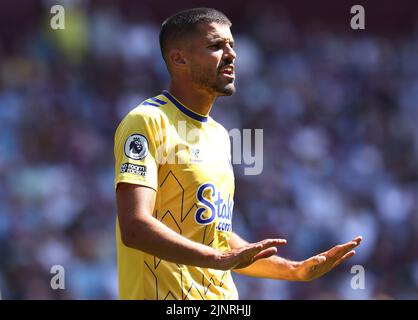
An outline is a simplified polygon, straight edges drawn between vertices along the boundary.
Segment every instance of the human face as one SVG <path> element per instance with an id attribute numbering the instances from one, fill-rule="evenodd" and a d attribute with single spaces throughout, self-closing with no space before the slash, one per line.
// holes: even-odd
<path id="1" fill-rule="evenodd" d="M 190 40 L 189 71 L 193 83 L 198 87 L 205 90 L 210 94 L 216 96 L 227 96 L 231 95 L 235 92 L 234 79 L 235 81 L 234 63 L 236 56 L 234 49 L 234 41 L 229 26 L 225 24 L 213 23 L 203 23 L 198 26 L 198 34 Z"/>

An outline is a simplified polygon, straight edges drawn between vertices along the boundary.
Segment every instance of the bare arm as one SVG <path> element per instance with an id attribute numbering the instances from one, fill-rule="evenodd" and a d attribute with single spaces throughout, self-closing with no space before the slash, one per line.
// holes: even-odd
<path id="1" fill-rule="evenodd" d="M 356 253 L 353 249 L 359 245 L 362 239 L 361 237 L 357 237 L 351 241 L 344 244 L 338 245 L 326 251 L 303 261 L 297 262 L 288 260 L 275 255 L 262 259 L 258 260 L 252 264 L 244 268 L 235 270 L 237 273 L 250 276 L 281 280 L 298 281 L 311 281 L 325 274 L 346 260 L 352 257 Z M 233 232 L 229 242 L 231 248 L 234 249 L 244 246 L 248 243 Z"/>
<path id="2" fill-rule="evenodd" d="M 277 252 L 276 246 L 282 244 L 284 240 L 278 239 L 268 239 L 252 244 L 248 244 L 243 247 L 224 252 L 219 251 L 213 248 L 190 240 L 184 237 L 172 230 L 152 216 L 154 209 L 156 197 L 156 191 L 147 187 L 125 183 L 119 183 L 116 192 L 116 200 L 119 223 L 122 241 L 126 246 L 137 249 L 171 262 L 188 265 L 224 270 L 245 267 L 257 260 L 271 256 Z"/>

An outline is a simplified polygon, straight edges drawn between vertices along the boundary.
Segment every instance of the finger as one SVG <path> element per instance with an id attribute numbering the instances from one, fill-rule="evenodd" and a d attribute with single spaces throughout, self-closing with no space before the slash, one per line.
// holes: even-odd
<path id="1" fill-rule="evenodd" d="M 261 245 L 255 245 L 257 246 L 252 246 L 240 252 L 236 259 L 238 259 L 235 266 L 234 265 L 234 269 L 237 269 L 246 267 L 251 264 L 257 260 L 264 258 L 266 258 L 276 253 L 277 249 L 274 247 L 268 248 L 264 250 L 262 249 Z"/>
<path id="2" fill-rule="evenodd" d="M 253 260 L 255 256 L 261 252 L 266 250 L 268 249 L 272 249 L 272 250 L 265 253 L 259 258 L 258 259 L 262 258 L 266 255 L 270 256 L 277 253 L 277 249 L 274 247 L 279 244 L 283 244 L 283 240 L 281 239 L 267 239 L 254 244 L 251 244 L 244 248 L 240 253 L 240 259 L 241 261 L 248 260 Z"/>
<path id="3" fill-rule="evenodd" d="M 260 244 L 251 244 L 245 248 L 239 253 L 240 259 L 241 260 L 250 259 L 260 252 L 263 251 L 263 246 Z"/>
<path id="4" fill-rule="evenodd" d="M 287 243 L 288 242 L 284 239 L 266 239 L 259 242 L 251 244 L 245 247 L 245 248 L 241 253 L 243 256 L 248 257 L 253 256 L 262 251 L 268 248 L 272 248 L 278 245 L 283 245 Z"/>
<path id="5" fill-rule="evenodd" d="M 330 250 L 327 253 L 327 257 L 339 259 L 359 245 L 359 242 L 353 241 L 343 244 L 339 245 L 338 245 L 334 247 Z"/>
<path id="6" fill-rule="evenodd" d="M 287 240 L 285 239 L 266 239 L 261 241 L 260 241 L 256 243 L 256 245 L 260 244 L 263 248 L 264 249 L 270 247 L 281 245 L 283 245 L 287 243 Z"/>
<path id="7" fill-rule="evenodd" d="M 253 262 L 258 261 L 256 260 L 268 258 L 271 256 L 275 255 L 277 252 L 277 248 L 273 247 L 270 247 L 256 254 L 253 258 Z"/>
<path id="8" fill-rule="evenodd" d="M 363 236 L 359 236 L 355 237 L 352 241 L 353 241 L 357 243 L 358 246 L 360 244 L 363 238 L 361 237 Z"/>
<path id="9" fill-rule="evenodd" d="M 334 268 L 335 267 L 339 265 L 345 261 L 349 259 L 355 255 L 355 250 L 351 250 L 351 251 L 347 253 L 334 264 Z"/>

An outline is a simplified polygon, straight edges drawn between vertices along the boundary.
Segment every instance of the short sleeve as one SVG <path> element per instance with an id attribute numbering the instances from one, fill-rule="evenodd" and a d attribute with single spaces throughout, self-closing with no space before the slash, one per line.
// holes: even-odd
<path id="1" fill-rule="evenodd" d="M 156 150 L 158 150 L 159 144 L 157 140 L 158 134 L 158 121 L 145 111 L 149 108 L 137 107 L 126 116 L 119 125 L 115 134 L 114 145 L 115 167 L 115 189 L 120 182 L 142 185 L 157 190 L 158 184 L 158 164 L 156 160 Z"/>

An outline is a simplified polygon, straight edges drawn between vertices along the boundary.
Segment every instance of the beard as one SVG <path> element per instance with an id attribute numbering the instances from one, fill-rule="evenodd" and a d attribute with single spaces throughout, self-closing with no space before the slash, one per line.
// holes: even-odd
<path id="1" fill-rule="evenodd" d="M 218 96 L 229 96 L 236 92 L 234 81 L 230 82 L 221 76 L 219 69 L 225 65 L 225 64 L 218 68 L 215 73 L 212 69 L 207 68 L 207 69 L 196 66 L 192 69 L 192 80 L 194 84 L 210 93 L 210 94 Z"/>

